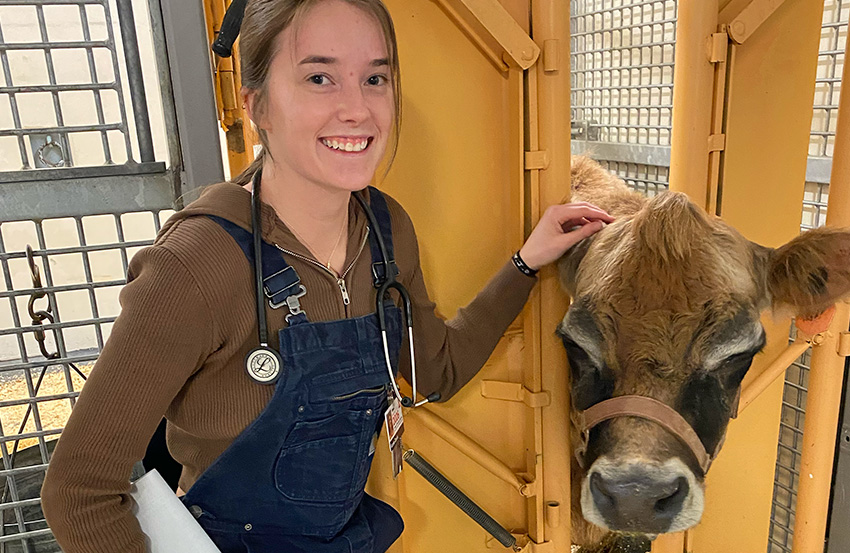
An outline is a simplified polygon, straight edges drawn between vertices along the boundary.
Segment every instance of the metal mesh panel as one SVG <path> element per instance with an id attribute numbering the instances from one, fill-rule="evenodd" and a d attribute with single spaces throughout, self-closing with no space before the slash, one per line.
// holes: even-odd
<path id="1" fill-rule="evenodd" d="M 571 111 L 574 153 L 589 153 L 625 179 L 635 189 L 652 194 L 667 186 L 667 168 L 657 158 L 668 158 L 671 134 L 673 74 L 677 4 L 676 0 L 571 0 Z M 615 148 L 596 148 L 599 144 L 619 145 Z"/>
<path id="2" fill-rule="evenodd" d="M 768 548 L 768 553 L 790 553 L 792 549 L 793 530 L 799 475 L 800 451 L 805 413 L 810 353 L 806 352 L 786 371 L 781 417 Z M 850 16 L 850 0 L 825 0 L 824 14 L 818 63 L 818 69 L 809 150 L 809 166 L 830 159 L 833 151 L 845 47 Z M 825 225 L 829 190 L 828 171 L 821 170 L 816 182 L 812 180 L 806 181 L 803 205 L 801 231 Z"/>
<path id="3" fill-rule="evenodd" d="M 650 197 L 657 195 L 658 193 L 668 189 L 669 171 L 669 167 L 653 166 L 647 165 L 603 160 L 601 164 L 609 170 L 624 180 L 629 187 Z"/>
<path id="4" fill-rule="evenodd" d="M 3 70 L 0 85 L 0 171 L 71 166 L 95 166 L 126 163 L 132 156 L 133 147 L 123 89 L 121 65 L 115 31 L 118 24 L 112 20 L 115 8 L 106 0 L 3 0 L 0 4 L 0 64 Z M 139 132 L 150 140 L 150 127 L 146 124 Z M 138 85 L 142 76 L 131 73 L 128 77 Z"/>
<path id="5" fill-rule="evenodd" d="M 0 267 L 3 271 L 4 282 L 0 292 L 0 451 L 4 467 L 0 473 L 2 528 L 0 535 L 0 551 L 57 551 L 40 508 L 40 487 L 54 443 L 65 423 L 83 382 L 80 372 L 86 374 L 102 348 L 119 311 L 118 292 L 126 280 L 128 260 L 140 248 L 151 243 L 162 222 L 172 212 L 162 211 L 5 223 L 0 223 Z M 25 250 L 30 244 L 43 289 L 34 281 Z M 36 338 L 41 330 L 46 337 L 42 346 Z"/>

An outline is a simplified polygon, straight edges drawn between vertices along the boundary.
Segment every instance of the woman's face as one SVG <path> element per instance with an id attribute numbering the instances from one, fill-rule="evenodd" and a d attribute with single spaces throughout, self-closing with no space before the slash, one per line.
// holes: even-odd
<path id="1" fill-rule="evenodd" d="M 298 21 L 283 31 L 277 40 L 277 51 L 270 66 L 265 106 L 254 120 L 266 131 L 276 173 L 287 178 L 301 178 L 329 189 L 353 191 L 361 189 L 369 184 L 384 154 L 394 118 L 393 91 L 385 39 L 379 23 L 373 16 L 340 0 L 328 0 L 315 5 Z M 253 104 L 250 92 L 247 99 Z"/>

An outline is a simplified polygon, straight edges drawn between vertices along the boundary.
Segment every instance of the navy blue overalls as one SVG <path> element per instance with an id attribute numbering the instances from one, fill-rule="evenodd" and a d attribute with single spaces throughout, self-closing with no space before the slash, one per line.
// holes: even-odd
<path id="1" fill-rule="evenodd" d="M 377 553 L 386 551 L 404 529 L 401 517 L 393 508 L 363 492 L 372 461 L 376 432 L 380 431 L 388 404 L 389 378 L 376 314 L 328 322 L 309 322 L 303 313 L 289 317 L 289 325 L 279 331 L 279 351 L 283 360 L 282 373 L 268 406 L 200 477 L 182 499 L 223 553 Z M 301 287 L 299 278 L 278 249 L 264 242 L 262 248 L 265 293 L 276 305 Z M 381 231 L 392 259 L 392 233 L 385 198 L 375 189 L 370 187 L 370 203 L 381 229 L 369 229 L 374 281 L 381 282 L 385 266 L 395 270 L 395 263 L 384 265 L 374 234 Z M 400 309 L 388 302 L 385 308 L 391 357 L 395 368 L 402 336 Z M 252 234 L 228 221 L 211 217 L 229 231 L 253 265 Z"/>

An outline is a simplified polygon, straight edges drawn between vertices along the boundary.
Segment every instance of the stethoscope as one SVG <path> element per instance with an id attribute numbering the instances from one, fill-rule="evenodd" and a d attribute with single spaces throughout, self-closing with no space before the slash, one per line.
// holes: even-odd
<path id="1" fill-rule="evenodd" d="M 363 209 L 367 217 L 369 225 L 374 232 L 381 253 L 384 276 L 380 283 L 376 283 L 376 310 L 386 367 L 395 398 L 405 407 L 417 407 L 440 398 L 439 392 L 433 393 L 416 403 L 417 393 L 416 362 L 414 352 L 414 338 L 412 308 L 409 293 L 403 285 L 395 279 L 396 273 L 374 213 L 366 201 L 359 194 L 354 193 L 355 198 Z M 267 320 L 264 301 L 262 267 L 262 253 L 260 225 L 260 199 L 261 169 L 254 174 L 252 181 L 251 203 L 252 235 L 254 262 L 255 291 L 257 308 L 259 347 L 253 349 L 246 357 L 246 369 L 251 378 L 261 384 L 272 384 L 279 378 L 283 363 L 279 353 L 269 346 Z M 384 299 L 392 288 L 398 293 L 403 305 L 404 316 L 407 328 L 411 373 L 412 397 L 403 396 L 397 385 L 389 351 Z"/>

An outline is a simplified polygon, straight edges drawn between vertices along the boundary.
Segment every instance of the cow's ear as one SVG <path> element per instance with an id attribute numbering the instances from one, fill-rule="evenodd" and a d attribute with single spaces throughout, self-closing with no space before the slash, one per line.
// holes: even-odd
<path id="1" fill-rule="evenodd" d="M 593 235 L 581 241 L 568 250 L 558 262 L 558 267 L 561 283 L 571 296 L 575 297 L 576 287 L 576 277 L 581 263 L 597 235 Z"/>
<path id="2" fill-rule="evenodd" d="M 821 228 L 805 232 L 785 245 L 768 253 L 766 266 L 767 288 L 773 308 L 790 307 L 798 316 L 814 316 L 820 313 L 839 300 L 850 295 L 850 229 Z"/>

